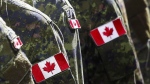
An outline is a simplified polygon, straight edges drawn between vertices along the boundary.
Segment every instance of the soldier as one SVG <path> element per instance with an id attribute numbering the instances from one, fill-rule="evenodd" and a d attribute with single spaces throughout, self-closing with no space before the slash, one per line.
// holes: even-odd
<path id="1" fill-rule="evenodd" d="M 1 84 L 17 84 L 21 82 L 23 79 L 24 81 L 24 77 L 29 71 L 30 73 L 31 64 L 27 57 L 26 56 L 20 49 L 21 46 L 23 45 L 20 39 L 10 27 L 9 28 L 0 16 L 0 23 L 1 27 L 0 25 L 1 33 L 1 61 L 0 65 L 1 63 L 0 72 L 1 70 L 0 76 L 1 80 L 0 81 Z M 31 78 L 25 83 L 29 83 L 31 84 L 33 83 L 33 79 L 31 77 L 31 73 L 30 75 L 29 73 L 28 78 Z M 10 52 L 11 53 L 7 53 L 6 49 Z M 17 75 L 18 73 L 19 75 L 19 76 Z"/>
<path id="2" fill-rule="evenodd" d="M 135 70 L 134 55 L 131 47 L 126 36 L 123 36 L 112 41 L 102 46 L 96 46 L 93 41 L 89 35 L 89 32 L 93 29 L 107 22 L 112 20 L 112 19 L 116 18 L 116 16 L 115 12 L 107 2 L 103 1 L 99 1 L 95 0 L 91 2 L 91 1 L 86 0 L 86 1 L 72 2 L 72 3 L 75 8 L 77 12 L 77 15 L 82 26 L 82 28 L 80 32 L 82 49 L 82 54 L 84 59 L 84 63 L 85 83 L 88 84 L 95 84 L 93 83 L 106 84 L 133 84 L 134 82 L 133 71 Z M 88 81 L 86 80 L 87 78 L 88 80 Z"/>
<path id="3" fill-rule="evenodd" d="M 140 63 L 142 72 L 143 73 L 143 77 L 145 81 L 145 84 L 148 84 L 149 82 L 149 73 L 148 75 L 149 69 L 148 70 L 149 66 L 149 40 L 148 40 L 150 37 L 150 27 L 149 22 L 150 24 L 150 19 L 148 18 L 150 14 L 149 12 L 148 1 L 149 0 L 138 0 L 134 1 L 136 0 L 128 1 L 129 0 L 125 1 L 125 5 L 127 13 L 127 19 L 129 22 L 130 29 L 132 34 L 131 35 L 133 39 L 133 40 L 136 50 Z M 143 62 L 140 61 L 142 60 Z"/>
<path id="4" fill-rule="evenodd" d="M 5 12 L 4 5 L 0 8 L 4 9 L 2 11 L 1 9 L 2 15 L 4 18 L 6 22 L 12 21 L 14 22 L 10 22 L 10 24 L 16 33 L 21 37 L 24 44 L 22 48 L 22 49 L 26 54 L 32 64 L 34 64 L 43 60 L 61 51 L 62 52 L 65 54 L 67 53 L 63 47 L 63 45 L 59 39 L 60 38 L 59 36 L 55 37 L 58 31 L 61 37 L 61 40 L 65 40 L 64 39 L 59 29 L 57 29 L 57 25 L 45 22 L 45 19 L 44 22 L 40 15 L 37 17 L 36 15 L 37 14 L 32 11 L 26 9 L 22 11 L 22 7 L 20 4 L 21 7 L 17 7 L 16 5 L 9 4 L 8 7 L 8 16 L 13 16 L 8 20 L 7 16 L 4 16 L 3 15 L 7 14 Z M 73 78 L 71 76 L 70 71 L 64 72 L 65 76 L 63 75 L 60 76 L 60 75 L 54 77 L 55 80 L 50 79 L 46 81 L 44 81 L 40 84 L 44 83 L 48 83 L 46 84 L 53 83 L 59 83 L 63 80 L 58 81 L 58 80 L 56 81 L 57 77 L 59 80 L 61 77 L 62 76 L 63 79 L 68 76 L 69 77 L 62 81 L 64 81 L 68 82 L 68 79 L 70 82 L 74 82 Z M 30 77 L 30 71 L 21 82 L 20 80 L 20 84 L 28 83 L 30 84 L 29 82 L 31 78 Z M 49 10 L 48 6 L 49 7 L 54 7 L 54 12 L 53 9 L 50 13 L 57 12 L 54 4 L 48 3 L 47 5 L 47 9 L 46 9 L 47 13 L 49 13 L 47 10 Z M 57 6 L 61 8 L 61 10 L 59 11 L 58 9 L 58 14 L 57 16 L 54 14 L 54 17 L 57 17 L 58 17 L 58 18 L 53 18 L 57 20 L 60 18 L 58 16 L 59 16 L 59 12 L 61 12 L 62 10 L 61 6 Z M 70 44 L 66 44 L 69 49 L 71 50 Z M 64 41 L 69 41 L 71 42 L 73 40 L 68 39 Z M 17 13 L 18 17 L 15 17 L 16 14 L 14 13 Z M 46 18 L 46 20 L 50 21 L 49 18 Z M 16 4 L 15 2 L 15 0 L 13 4 Z M 43 3 L 45 4 L 42 0 L 41 2 Z M 61 5 L 59 2 L 57 4 Z M 38 4 L 37 2 L 38 5 L 40 2 L 40 0 Z M 33 51 L 35 52 L 30 52 Z M 33 13 L 33 17 L 32 15 Z M 35 13 L 35 17 L 34 16 Z M 17 4 L 18 5 L 18 2 Z M 73 35 L 72 36 L 73 38 Z M 57 42 L 58 41 L 60 42 Z"/>

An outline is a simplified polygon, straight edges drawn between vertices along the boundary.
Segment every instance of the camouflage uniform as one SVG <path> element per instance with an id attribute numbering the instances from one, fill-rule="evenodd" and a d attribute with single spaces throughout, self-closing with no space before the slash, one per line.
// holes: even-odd
<path id="1" fill-rule="evenodd" d="M 133 84 L 134 80 L 133 79 L 133 72 L 135 69 L 134 55 L 133 54 L 132 49 L 128 42 L 126 35 L 120 37 L 102 46 L 98 47 L 95 45 L 93 41 L 89 35 L 90 30 L 91 30 L 117 17 L 112 7 L 107 4 L 104 0 L 98 1 L 100 0 L 81 0 L 83 1 L 75 0 L 70 0 L 70 2 L 73 6 L 75 9 L 77 17 L 82 27 L 83 28 L 79 30 L 80 34 L 82 53 L 84 66 L 85 84 L 96 84 L 94 83 L 101 84 Z M 23 52 L 25 52 L 27 56 L 31 62 L 33 64 L 40 61 L 45 59 L 60 51 L 59 50 L 58 47 L 56 43 L 55 38 L 51 29 L 49 26 L 42 23 L 35 18 L 35 17 L 28 15 L 21 11 L 23 9 L 9 5 L 8 8 L 9 20 L 6 13 L 5 12 L 5 7 L 3 4 L 3 7 L 1 11 L 1 15 L 5 20 L 15 31 L 21 38 L 24 44 L 22 48 Z M 74 50 L 75 50 L 72 46 L 72 42 L 74 35 L 74 30 L 71 30 L 68 25 L 68 22 L 61 16 L 64 11 L 63 12 L 62 6 L 65 4 L 61 1 L 57 0 L 38 0 L 35 6 L 37 8 L 51 17 L 52 20 L 59 26 L 62 33 L 63 33 L 64 39 L 64 43 L 66 51 L 69 58 L 69 62 L 72 70 L 73 70 L 73 74 L 75 74 L 74 65 Z M 74 84 L 74 82 L 69 71 L 64 72 L 50 78 L 40 84 Z M 28 0 L 27 3 L 31 4 L 31 0 Z M 80 78 L 81 80 L 81 75 L 79 72 L 79 80 Z M 77 56 L 79 56 L 78 54 L 79 52 L 77 48 Z M 65 20 L 65 22 L 63 25 L 63 20 Z M 82 84 L 80 79 L 80 83 L 78 84 Z M 78 62 L 79 60 L 81 58 L 78 58 Z M 28 75 L 26 75 L 27 77 L 28 79 Z"/>
<path id="2" fill-rule="evenodd" d="M 24 44 L 22 48 L 23 51 L 27 56 L 32 64 L 39 62 L 59 52 L 60 52 L 56 41 L 52 31 L 52 29 L 49 25 L 45 24 L 44 24 L 36 18 L 32 16 L 27 14 L 22 11 L 23 9 L 10 4 L 8 4 L 8 13 L 10 17 L 8 18 L 6 15 L 5 11 L 5 7 L 4 4 L 1 11 L 2 16 L 8 24 L 8 22 L 9 22 L 11 26 L 16 33 L 18 35 L 19 35 Z M 36 3 L 38 4 L 34 6 L 38 8 L 42 11 L 47 13 L 45 14 L 49 15 L 51 14 L 53 20 L 55 21 L 62 20 L 62 17 L 60 17 L 61 12 L 63 12 L 62 6 L 60 2 L 59 3 L 58 1 L 56 5 L 54 0 L 48 1 L 43 2 L 42 0 Z M 65 27 L 64 26 L 60 21 L 60 23 L 56 23 L 62 25 L 61 30 L 65 32 L 62 33 L 68 36 L 63 38 L 65 39 L 65 47 L 69 53 L 67 55 L 71 57 L 68 59 L 72 60 L 73 59 L 72 54 L 72 48 L 71 44 L 72 42 L 72 38 L 74 34 L 74 31 L 70 31 L 70 29 Z M 50 79 L 46 80 L 47 81 L 40 83 L 48 83 L 46 84 L 52 83 L 57 84 L 62 82 L 66 83 L 69 79 L 69 83 L 74 83 L 74 82 L 71 76 L 70 71 L 67 71 L 63 73 L 55 76 Z M 26 77 L 21 83 L 21 84 L 29 82 L 27 80 L 29 76 L 27 74 Z M 44 5 L 44 9 L 40 9 L 43 4 L 45 4 L 47 5 Z M 54 9 L 50 10 L 49 11 L 49 7 L 51 7 Z M 62 81 L 61 79 L 63 78 L 67 78 Z M 27 3 L 31 3 L 31 1 L 27 1 Z M 56 9 L 59 8 L 58 10 Z M 60 80 L 58 81 L 59 78 Z M 63 30 L 67 30 L 65 31 Z M 56 13 L 58 14 L 55 14 Z M 31 52 L 32 51 L 34 52 Z"/>
<path id="3" fill-rule="evenodd" d="M 0 23 L 1 27 L 0 25 L 1 33 L 1 41 L 2 45 L 1 46 L 1 56 L 2 60 L 1 60 L 2 62 L 0 64 L 1 65 L 0 70 L 0 83 L 3 84 L 17 84 L 21 82 L 24 78 L 25 75 L 29 72 L 31 67 L 31 63 L 30 62 L 26 56 L 20 49 L 20 48 L 22 44 L 20 40 L 19 39 L 19 38 L 11 28 L 6 25 L 6 24 L 0 16 Z M 6 53 L 6 50 L 4 52 L 4 49 L 7 49 L 7 50 L 11 52 L 10 53 Z M 31 82 L 29 83 L 31 84 L 32 81 L 33 83 L 33 80 L 31 79 L 27 82 Z M 20 43 L 18 45 L 17 38 Z M 30 77 L 32 76 L 30 75 L 29 75 Z M 5 40 L 5 44 L 4 42 Z M 4 46 L 5 48 L 3 48 Z M 20 75 L 17 75 L 18 74 Z"/>
<path id="4" fill-rule="evenodd" d="M 148 47 L 149 43 L 147 46 L 148 39 L 150 38 L 149 36 L 150 32 L 149 31 L 150 27 L 149 23 L 150 23 L 149 15 L 150 15 L 148 6 L 148 2 L 146 2 L 150 0 L 135 0 L 137 1 L 131 0 L 133 1 L 125 1 L 125 4 L 127 13 L 130 26 L 130 27 L 132 34 L 131 34 L 133 39 L 134 45 L 135 45 L 138 56 L 140 63 L 141 68 L 143 75 L 144 81 L 145 79 L 145 84 L 149 84 L 150 83 L 149 78 L 150 77 L 149 70 L 149 62 L 146 60 L 149 60 L 148 55 L 149 52 Z"/>
<path id="5" fill-rule="evenodd" d="M 82 50 L 82 54 L 84 58 L 84 67 L 85 77 L 89 80 L 85 82 L 88 84 L 95 84 L 93 83 L 102 84 L 133 84 L 134 82 L 133 71 L 134 71 L 136 66 L 134 60 L 134 55 L 131 47 L 129 43 L 126 35 L 120 37 L 102 46 L 98 47 L 95 45 L 93 41 L 89 35 L 89 31 L 113 19 L 117 17 L 113 9 L 107 2 L 103 1 L 94 0 L 94 1 L 87 0 L 85 1 L 80 1 L 78 6 L 74 6 L 77 7 L 79 6 L 80 9 L 76 10 L 80 14 L 77 14 L 79 19 L 82 26 L 82 29 L 80 33 L 81 39 Z"/>

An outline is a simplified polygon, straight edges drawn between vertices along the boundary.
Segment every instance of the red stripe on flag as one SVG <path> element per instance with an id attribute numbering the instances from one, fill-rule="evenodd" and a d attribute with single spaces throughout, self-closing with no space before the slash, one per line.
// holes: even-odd
<path id="1" fill-rule="evenodd" d="M 20 45 L 22 45 L 22 42 L 19 36 L 17 39 L 18 40 Z"/>
<path id="2" fill-rule="evenodd" d="M 76 20 L 76 22 L 78 26 L 78 28 L 81 28 L 80 24 L 78 20 Z"/>
<path id="3" fill-rule="evenodd" d="M 105 43 L 102 38 L 98 30 L 98 28 L 95 29 L 91 31 L 90 30 L 90 34 L 92 37 L 97 46 L 99 46 Z"/>
<path id="4" fill-rule="evenodd" d="M 58 53 L 60 54 L 57 54 L 54 56 L 61 70 L 62 71 L 67 70 L 65 69 L 69 68 L 69 66 L 65 58 L 64 59 L 64 55 L 62 53 Z"/>
<path id="5" fill-rule="evenodd" d="M 71 20 L 69 20 L 69 21 L 71 28 L 74 28 L 73 24 Z"/>
<path id="6" fill-rule="evenodd" d="M 126 33 L 125 29 L 124 28 L 120 19 L 119 18 L 115 20 L 114 19 L 113 23 L 116 29 L 116 31 L 117 31 L 119 36 L 120 36 Z"/>
<path id="7" fill-rule="evenodd" d="M 38 64 L 36 64 L 32 66 L 32 76 L 33 74 L 34 78 L 38 84 L 39 81 L 40 82 L 45 79 L 40 69 Z"/>

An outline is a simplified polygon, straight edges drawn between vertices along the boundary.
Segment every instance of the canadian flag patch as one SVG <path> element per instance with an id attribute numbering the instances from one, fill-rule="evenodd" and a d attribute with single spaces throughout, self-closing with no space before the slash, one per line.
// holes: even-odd
<path id="1" fill-rule="evenodd" d="M 80 24 L 78 20 L 79 19 L 71 19 L 70 18 L 69 23 L 72 29 L 77 29 L 81 28 Z"/>
<path id="2" fill-rule="evenodd" d="M 18 49 L 20 49 L 23 44 L 21 40 L 20 39 L 19 35 L 17 38 L 13 39 L 13 43 L 15 48 Z"/>
<path id="3" fill-rule="evenodd" d="M 101 26 L 99 26 L 99 27 L 94 29 L 90 31 L 90 34 L 97 46 L 103 45 L 104 44 L 110 41 L 123 35 L 126 33 L 125 29 L 120 19 L 121 18 L 118 18 Z"/>
<path id="4" fill-rule="evenodd" d="M 36 82 L 38 83 L 47 79 L 50 77 L 51 77 L 63 71 L 68 69 L 69 67 L 69 65 L 66 59 L 67 58 L 65 58 L 63 53 L 59 53 L 57 54 L 56 54 L 38 63 L 33 65 L 32 68 L 32 74 Z"/>

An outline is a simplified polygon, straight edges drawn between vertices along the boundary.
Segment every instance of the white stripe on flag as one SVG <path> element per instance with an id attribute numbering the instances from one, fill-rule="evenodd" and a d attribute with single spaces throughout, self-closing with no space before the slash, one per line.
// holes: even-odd
<path id="1" fill-rule="evenodd" d="M 57 62 L 54 57 L 54 56 L 51 57 L 39 63 L 38 64 L 40 68 L 40 69 L 42 72 L 45 79 L 46 79 L 60 72 L 61 72 L 61 71 L 58 64 L 57 63 Z M 48 66 L 45 65 L 47 61 L 48 62 L 51 64 L 54 63 L 55 65 L 54 70 L 49 72 L 45 71 L 44 70 L 43 68 Z"/>
<path id="2" fill-rule="evenodd" d="M 106 43 L 112 40 L 113 39 L 117 38 L 119 36 L 115 28 L 113 23 L 111 22 L 108 23 L 99 27 L 98 28 L 100 34 L 104 42 Z M 107 33 L 108 32 L 107 29 L 108 27 L 108 30 L 112 29 L 113 30 L 112 35 L 108 36 L 103 33 L 106 32 Z"/>

